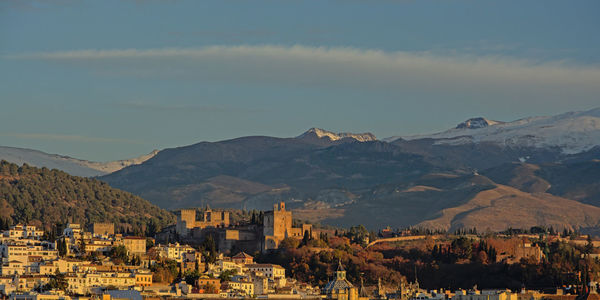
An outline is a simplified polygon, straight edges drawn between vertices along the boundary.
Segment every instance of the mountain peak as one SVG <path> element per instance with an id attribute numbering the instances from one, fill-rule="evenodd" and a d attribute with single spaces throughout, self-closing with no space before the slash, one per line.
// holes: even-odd
<path id="1" fill-rule="evenodd" d="M 452 129 L 437 133 L 424 135 L 404 136 L 404 140 L 432 139 L 436 145 L 459 145 L 473 143 L 492 143 L 504 147 L 523 148 L 559 149 L 565 154 L 575 154 L 590 150 L 600 145 L 600 108 L 596 108 L 586 111 L 568 112 L 552 116 L 529 117 L 509 122 L 492 121 L 481 117 L 469 119 Z M 391 137 L 384 141 L 395 141 L 400 137 Z"/>
<path id="2" fill-rule="evenodd" d="M 331 141 L 335 141 L 340 140 L 346 138 L 351 138 L 357 141 L 361 142 L 374 141 L 378 139 L 371 133 L 352 133 L 344 132 L 336 133 L 319 128 L 312 127 L 308 130 L 296 138 L 300 139 L 310 137 L 316 137 L 320 139 L 326 138 Z"/>
<path id="3" fill-rule="evenodd" d="M 456 129 L 477 129 L 495 125 L 503 123 L 498 121 L 489 120 L 485 118 L 481 117 L 475 117 L 477 118 L 472 118 L 465 121 L 461 123 L 456 126 Z"/>

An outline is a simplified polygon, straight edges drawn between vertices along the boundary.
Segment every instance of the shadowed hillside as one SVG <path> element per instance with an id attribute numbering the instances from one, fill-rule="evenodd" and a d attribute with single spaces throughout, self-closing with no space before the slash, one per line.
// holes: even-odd
<path id="1" fill-rule="evenodd" d="M 287 139 L 263 137 L 249 137 L 214 143 L 201 143 L 190 146 L 165 150 L 143 164 L 126 168 L 101 178 L 114 186 L 125 189 L 141 196 L 164 208 L 172 209 L 209 204 L 216 207 L 247 208 L 261 208 L 263 203 L 268 207 L 281 198 L 315 199 L 322 195 L 323 190 L 348 190 L 354 192 L 369 189 L 374 185 L 417 178 L 434 169 L 421 156 L 407 153 L 395 146 L 384 142 L 364 142 L 348 141 L 344 143 L 332 143 L 328 146 L 317 145 L 313 142 L 308 143 L 301 139 Z"/>
<path id="2" fill-rule="evenodd" d="M 203 142 L 188 146 L 163 150 L 144 163 L 101 177 L 111 185 L 139 195 L 161 207 L 169 209 L 205 206 L 245 209 L 270 209 L 275 202 L 283 201 L 302 219 L 334 225 L 347 226 L 362 224 L 370 228 L 410 226 L 419 224 L 449 229 L 465 227 L 491 228 L 501 230 L 509 226 L 524 227 L 543 225 L 571 228 L 597 226 L 595 206 L 581 214 L 587 208 L 580 203 L 600 206 L 599 163 L 596 159 L 599 148 L 586 146 L 581 153 L 565 153 L 564 149 L 574 149 L 544 130 L 544 139 L 560 144 L 546 146 L 535 143 L 502 143 L 485 139 L 466 142 L 456 132 L 469 134 L 508 124 L 487 121 L 480 129 L 481 122 L 449 131 L 455 140 L 450 140 L 446 137 L 397 139 L 392 142 L 379 141 L 369 134 L 350 135 L 312 129 L 295 138 L 281 138 L 254 136 L 218 142 Z M 595 143 L 594 134 L 585 134 L 579 141 L 587 145 Z M 482 199 L 492 194 L 488 190 L 498 193 L 492 204 L 483 205 Z M 564 220 L 555 219 L 559 206 L 566 211 Z M 527 130 L 523 135 L 530 142 L 538 140 Z M 498 216 L 514 215 L 514 222 L 506 222 Z M 559 126 L 556 133 L 566 136 L 571 132 Z M 557 120 L 568 119 L 579 114 L 560 115 Z M 542 118 L 547 125 L 556 119 Z M 549 218 L 539 218 L 546 213 Z"/>

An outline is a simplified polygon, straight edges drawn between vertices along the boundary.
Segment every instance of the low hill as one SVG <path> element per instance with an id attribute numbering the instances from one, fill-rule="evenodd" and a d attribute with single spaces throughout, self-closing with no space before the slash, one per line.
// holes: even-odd
<path id="1" fill-rule="evenodd" d="M 86 224 L 93 222 L 112 222 L 116 224 L 116 229 L 127 230 L 134 232 L 144 232 L 151 223 L 153 228 L 159 228 L 173 222 L 175 217 L 169 212 L 159 208 L 139 197 L 111 187 L 107 184 L 99 180 L 74 176 L 58 170 L 32 167 L 25 164 L 21 166 L 1 160 L 0 165 L 0 218 L 11 223 L 26 223 L 38 225 L 48 229 L 58 223 L 72 222 Z"/>

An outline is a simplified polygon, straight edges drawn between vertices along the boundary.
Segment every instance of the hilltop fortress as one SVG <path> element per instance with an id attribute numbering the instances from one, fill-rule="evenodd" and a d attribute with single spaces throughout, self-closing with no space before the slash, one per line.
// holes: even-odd
<path id="1" fill-rule="evenodd" d="M 230 213 L 227 211 L 213 212 L 208 206 L 203 215 L 203 220 L 197 220 L 197 213 L 196 209 L 183 209 L 178 212 L 177 215 L 176 231 L 179 236 L 189 236 L 192 230 L 197 229 L 203 229 L 212 227 L 215 228 L 227 228 L 230 224 Z"/>
<path id="2" fill-rule="evenodd" d="M 264 212 L 262 224 L 231 225 L 230 212 L 222 210 L 218 211 L 214 211 L 207 207 L 201 215 L 202 219 L 198 220 L 199 215 L 196 209 L 183 209 L 177 212 L 177 222 L 175 226 L 175 233 L 178 239 L 188 242 L 192 242 L 202 240 L 208 235 L 212 235 L 215 239 L 219 252 L 230 252 L 233 250 L 243 250 L 252 252 L 257 251 L 265 251 L 278 248 L 280 243 L 286 238 L 291 238 L 302 239 L 306 233 L 314 237 L 318 234 L 313 231 L 312 225 L 308 224 L 302 224 L 301 227 L 293 227 L 293 219 L 292 212 L 286 209 L 284 202 L 274 204 L 273 210 Z"/>

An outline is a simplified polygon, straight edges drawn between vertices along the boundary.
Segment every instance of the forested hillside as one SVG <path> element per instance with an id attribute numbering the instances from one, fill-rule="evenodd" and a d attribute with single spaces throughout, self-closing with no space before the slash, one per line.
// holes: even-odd
<path id="1" fill-rule="evenodd" d="M 49 229 L 56 225 L 71 222 L 86 224 L 93 222 L 114 222 L 117 230 L 141 234 L 147 231 L 154 231 L 174 221 L 174 216 L 168 211 L 158 208 L 142 198 L 114 188 L 99 180 L 73 176 L 59 170 L 33 167 L 26 165 L 20 166 L 4 161 L 0 161 L 0 217 L 3 224 L 27 223 L 34 224 Z"/>

